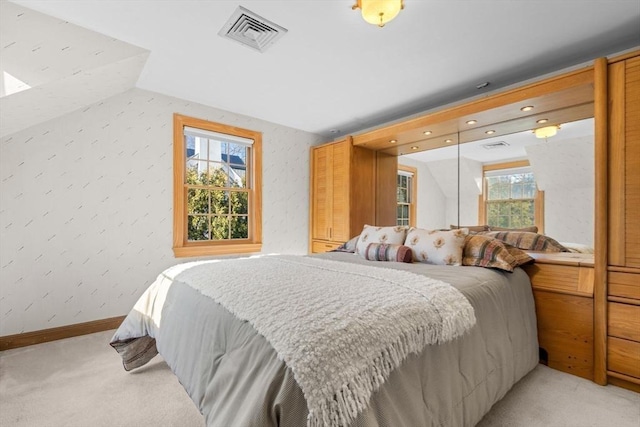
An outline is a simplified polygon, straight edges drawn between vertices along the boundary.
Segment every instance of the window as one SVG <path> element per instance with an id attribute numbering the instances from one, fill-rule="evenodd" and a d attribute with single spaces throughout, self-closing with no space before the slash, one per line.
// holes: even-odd
<path id="1" fill-rule="evenodd" d="M 174 113 L 174 254 L 178 257 L 257 252 L 261 251 L 261 133 L 180 115 Z"/>
<path id="2" fill-rule="evenodd" d="M 543 192 L 538 191 L 533 173 L 527 161 L 493 165 L 485 165 L 484 170 L 484 189 L 483 194 L 484 202 L 481 211 L 481 222 L 495 227 L 514 228 L 521 228 L 537 225 L 540 233 L 543 233 Z"/>
<path id="3" fill-rule="evenodd" d="M 411 226 L 415 226 L 415 222 L 416 184 L 415 184 L 417 173 L 415 168 L 402 165 L 398 165 L 397 184 L 397 225 Z"/>

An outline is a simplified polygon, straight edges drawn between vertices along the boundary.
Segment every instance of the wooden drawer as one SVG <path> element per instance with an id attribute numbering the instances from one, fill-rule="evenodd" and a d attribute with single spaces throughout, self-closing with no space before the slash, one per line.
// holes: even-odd
<path id="1" fill-rule="evenodd" d="M 609 296 L 613 296 L 640 300 L 640 274 L 614 271 L 610 271 L 608 274 L 608 292 Z"/>
<path id="2" fill-rule="evenodd" d="M 612 337 L 608 337 L 608 349 L 607 353 L 608 357 L 608 369 L 611 371 L 617 372 L 640 379 L 640 342 L 633 341 Z"/>
<path id="3" fill-rule="evenodd" d="M 570 295 L 534 289 L 534 296 L 536 308 L 539 346 L 546 351 L 548 358 L 547 362 L 549 367 L 593 380 L 593 298 Z"/>
<path id="4" fill-rule="evenodd" d="M 609 315 L 608 320 L 608 335 L 619 338 L 635 341 L 640 341 L 640 306 L 612 302 L 608 302 L 608 311 Z"/>
<path id="5" fill-rule="evenodd" d="M 562 292 L 570 294 L 589 296 L 593 296 L 593 285 L 594 281 L 593 268 L 571 265 L 563 265 L 539 263 L 534 264 L 523 267 L 529 276 L 534 289 Z"/>
<path id="6" fill-rule="evenodd" d="M 341 245 L 341 243 L 334 242 L 320 241 L 314 241 L 316 240 L 312 241 L 312 245 L 311 252 L 314 253 L 322 253 L 330 251 L 335 249 Z"/>

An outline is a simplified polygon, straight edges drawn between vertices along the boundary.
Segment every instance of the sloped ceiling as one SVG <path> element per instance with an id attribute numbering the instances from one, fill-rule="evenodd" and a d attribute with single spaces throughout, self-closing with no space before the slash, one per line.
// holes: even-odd
<path id="1" fill-rule="evenodd" d="M 24 84 L 23 90 L 13 93 L 6 91 L 4 83 L 0 102 L 0 136 L 5 136 L 41 122 L 63 115 L 134 87 L 149 53 L 143 49 L 3 0 L 0 4 L 0 41 L 1 71 L 3 83 L 10 79 L 16 79 Z"/>
<path id="2" fill-rule="evenodd" d="M 351 133 L 391 120 L 516 83 L 640 45 L 640 2 L 636 0 L 491 0 L 479 1 L 405 0 L 405 10 L 382 29 L 365 23 L 358 12 L 350 10 L 355 0 L 208 0 L 194 1 L 14 0 L 19 4 L 144 48 L 152 52 L 137 83 L 138 87 L 330 137 Z M 263 54 L 217 35 L 239 4 L 285 28 L 288 33 Z M 489 87 L 478 90 L 476 84 L 490 82 Z"/>

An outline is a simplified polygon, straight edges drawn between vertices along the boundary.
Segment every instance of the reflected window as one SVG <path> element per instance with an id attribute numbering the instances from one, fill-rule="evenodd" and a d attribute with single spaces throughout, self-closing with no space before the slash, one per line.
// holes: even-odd
<path id="1" fill-rule="evenodd" d="M 513 164 L 506 164 L 485 166 L 484 177 L 484 203 L 485 223 L 490 226 L 516 229 L 533 226 L 538 226 L 541 233 L 542 215 L 542 193 L 538 191 L 534 174 L 526 161 L 518 163 L 518 167 L 501 167 Z"/>
<path id="2" fill-rule="evenodd" d="M 415 226 L 415 222 L 416 184 L 415 186 L 417 172 L 415 168 L 403 165 L 399 165 L 397 177 L 397 220 L 396 225 L 407 226 Z"/>

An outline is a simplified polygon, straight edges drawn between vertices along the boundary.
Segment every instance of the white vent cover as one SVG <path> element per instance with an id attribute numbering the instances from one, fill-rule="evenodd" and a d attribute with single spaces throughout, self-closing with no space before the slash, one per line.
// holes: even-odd
<path id="1" fill-rule="evenodd" d="M 483 148 L 488 149 L 496 149 L 509 146 L 509 144 L 504 141 L 496 141 L 498 142 L 493 142 L 485 144 L 482 145 Z"/>
<path id="2" fill-rule="evenodd" d="M 265 19 L 243 7 L 239 6 L 218 34 L 222 36 L 241 43 L 253 49 L 263 52 L 286 33 L 286 29 L 270 21 Z"/>

